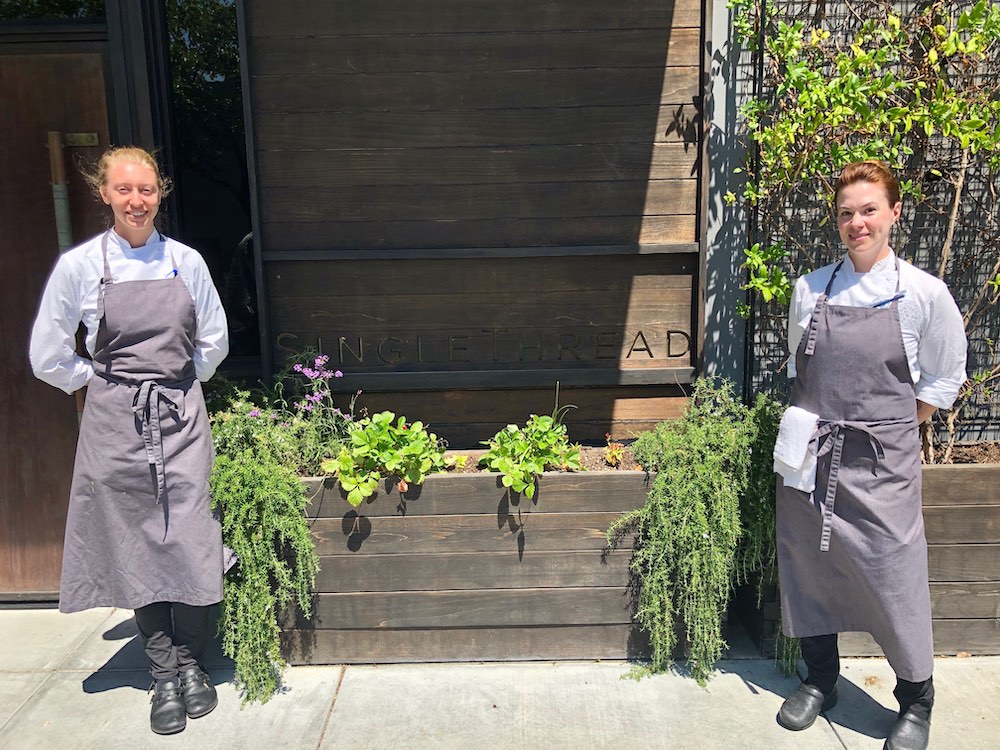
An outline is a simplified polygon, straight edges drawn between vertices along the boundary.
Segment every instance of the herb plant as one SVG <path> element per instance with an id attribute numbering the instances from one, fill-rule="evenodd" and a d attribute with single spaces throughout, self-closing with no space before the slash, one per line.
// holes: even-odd
<path id="1" fill-rule="evenodd" d="M 748 569 L 757 569 L 773 552 L 773 504 L 774 488 L 752 502 L 754 520 L 748 525 L 744 517 L 749 501 L 746 497 L 751 478 L 763 482 L 763 476 L 756 473 L 773 448 L 760 439 L 760 423 L 770 419 L 776 409 L 762 398 L 750 409 L 733 396 L 731 384 L 716 385 L 703 378 L 696 383 L 685 413 L 680 419 L 659 424 L 653 431 L 641 434 L 633 446 L 637 462 L 656 475 L 644 506 L 619 517 L 606 532 L 612 549 L 633 533 L 637 539 L 630 564 L 637 599 L 635 618 L 650 637 L 653 658 L 647 671 L 661 672 L 671 665 L 680 627 L 684 630 L 686 655 L 694 678 L 704 685 L 726 645 L 722 635 L 723 620 L 737 575 L 746 576 Z"/>
<path id="2" fill-rule="evenodd" d="M 319 565 L 304 511 L 308 500 L 291 459 L 297 444 L 294 430 L 284 421 L 252 403 L 245 392 L 235 391 L 228 408 L 214 413 L 212 429 L 216 457 L 210 481 L 214 508 L 221 514 L 223 540 L 237 555 L 238 563 L 226 573 L 219 625 L 224 653 L 235 661 L 235 680 L 243 688 L 243 702 L 268 701 L 278 687 L 284 663 L 280 651 L 278 614 L 293 601 L 307 618 L 311 612 L 311 593 Z"/>
<path id="3" fill-rule="evenodd" d="M 420 421 L 408 424 L 403 416 L 397 417 L 393 412 L 384 411 L 355 422 L 349 428 L 348 440 L 335 458 L 324 461 L 322 465 L 324 472 L 335 474 L 347 495 L 348 502 L 356 508 L 374 494 L 380 480 L 387 476 L 399 477 L 399 491 L 406 492 L 409 483 L 421 484 L 429 473 L 445 470 L 446 465 L 443 442 L 433 433 L 428 433 Z"/>
<path id="4" fill-rule="evenodd" d="M 534 497 L 537 477 L 547 469 L 581 470 L 579 445 L 571 445 L 568 440 L 568 431 L 562 420 L 569 406 L 561 407 L 557 405 L 551 416 L 530 415 L 523 430 L 512 423 L 496 433 L 493 438 L 483 443 L 489 448 L 479 461 L 491 471 L 500 472 L 502 484 L 517 493 L 523 494 L 530 499 Z"/>
<path id="5" fill-rule="evenodd" d="M 300 472 L 307 475 L 320 473 L 322 460 L 336 454 L 347 439 L 350 426 L 353 421 L 354 398 L 348 402 L 346 410 L 342 411 L 335 403 L 332 393 L 333 382 L 343 376 L 342 371 L 328 369 L 329 356 L 310 350 L 298 356 L 276 378 L 272 393 L 266 395 L 264 399 L 274 407 L 269 412 L 279 416 L 293 430 L 297 447 L 295 461 Z"/>

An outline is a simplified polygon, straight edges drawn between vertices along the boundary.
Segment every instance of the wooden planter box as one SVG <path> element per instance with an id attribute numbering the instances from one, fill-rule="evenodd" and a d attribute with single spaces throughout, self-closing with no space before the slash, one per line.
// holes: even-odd
<path id="1" fill-rule="evenodd" d="M 928 465 L 923 468 L 923 505 L 929 556 L 929 567 L 935 652 L 944 655 L 963 653 L 980 655 L 1000 654 L 1000 493 L 1000 464 L 966 464 L 962 465 Z M 742 619 L 764 654 L 773 655 L 779 615 L 776 589 L 772 586 L 765 593 L 763 608 L 755 610 L 756 602 L 747 605 L 748 592 L 741 592 Z M 847 656 L 881 655 L 882 651 L 867 633 L 849 633 L 840 636 L 840 654 Z"/>
<path id="2" fill-rule="evenodd" d="M 333 479 L 304 480 L 313 499 L 308 509 L 321 564 L 313 618 L 289 617 L 284 634 L 284 653 L 291 664 L 584 659 L 623 659 L 643 655 L 646 643 L 632 623 L 627 585 L 630 548 L 605 555 L 605 531 L 618 514 L 643 505 L 648 491 L 647 475 L 642 471 L 568 474 L 547 473 L 540 479 L 534 502 L 503 489 L 496 474 L 435 475 L 401 496 L 389 482 L 355 514 Z"/>

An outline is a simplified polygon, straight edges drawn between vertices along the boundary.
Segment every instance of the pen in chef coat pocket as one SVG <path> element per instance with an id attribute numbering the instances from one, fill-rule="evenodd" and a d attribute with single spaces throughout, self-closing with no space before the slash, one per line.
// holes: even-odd
<path id="1" fill-rule="evenodd" d="M 890 304 L 895 301 L 901 299 L 905 297 L 905 291 L 897 294 L 890 298 L 877 302 L 872 305 L 872 308 L 878 308 Z"/>

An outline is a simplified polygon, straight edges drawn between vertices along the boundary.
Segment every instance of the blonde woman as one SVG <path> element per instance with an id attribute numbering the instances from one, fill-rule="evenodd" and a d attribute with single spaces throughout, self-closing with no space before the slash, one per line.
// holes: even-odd
<path id="1" fill-rule="evenodd" d="M 97 195 L 111 210 L 113 227 L 61 255 L 44 290 L 30 340 L 30 360 L 36 377 L 69 393 L 87 387 L 87 398 L 80 428 L 67 521 L 60 589 L 60 611 L 73 612 L 95 607 L 132 608 L 155 682 L 150 719 L 152 731 L 169 735 L 185 729 L 186 719 L 205 715 L 217 706 L 216 687 L 197 661 L 211 637 L 209 606 L 221 601 L 223 564 L 220 525 L 210 508 L 208 480 L 213 457 L 211 435 L 200 382 L 209 379 L 228 352 L 226 317 L 206 265 L 196 251 L 161 235 L 153 225 L 161 202 L 169 190 L 154 157 L 140 148 L 126 147 L 106 151 L 88 178 Z M 82 321 L 92 361 L 75 354 L 75 332 Z"/>

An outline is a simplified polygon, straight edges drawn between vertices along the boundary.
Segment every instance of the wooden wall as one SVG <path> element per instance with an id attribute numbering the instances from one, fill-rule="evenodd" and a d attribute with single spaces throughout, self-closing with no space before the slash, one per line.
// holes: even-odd
<path id="1" fill-rule="evenodd" d="M 611 6 L 601 0 L 424 0 L 340 0 L 333 2 L 247 0 L 243 15 L 257 185 L 259 246 L 264 260 L 272 351 L 277 362 L 309 346 L 321 347 L 345 373 L 342 389 L 378 393 L 376 409 L 386 402 L 416 418 L 457 426 L 456 444 L 488 437 L 483 411 L 494 412 L 489 424 L 523 420 L 527 413 L 517 398 L 497 400 L 496 391 L 550 392 L 554 382 L 588 388 L 594 411 L 579 415 L 582 440 L 628 434 L 635 426 L 615 415 L 647 407 L 644 423 L 674 415 L 697 362 L 700 345 L 698 298 L 702 50 L 701 0 L 624 0 Z"/>
<path id="2" fill-rule="evenodd" d="M 321 563 L 313 618 L 288 616 L 283 646 L 290 663 L 368 663 L 422 661 L 533 660 L 608 658 L 621 659 L 642 655 L 646 642 L 632 623 L 627 585 L 630 548 L 604 556 L 604 533 L 615 517 L 644 503 L 648 489 L 643 471 L 584 474 L 547 474 L 541 479 L 534 503 L 521 497 L 519 510 L 494 474 L 430 475 L 419 493 L 382 492 L 359 510 L 364 515 L 358 522 L 333 481 L 307 480 L 314 499 L 308 511 Z"/>

